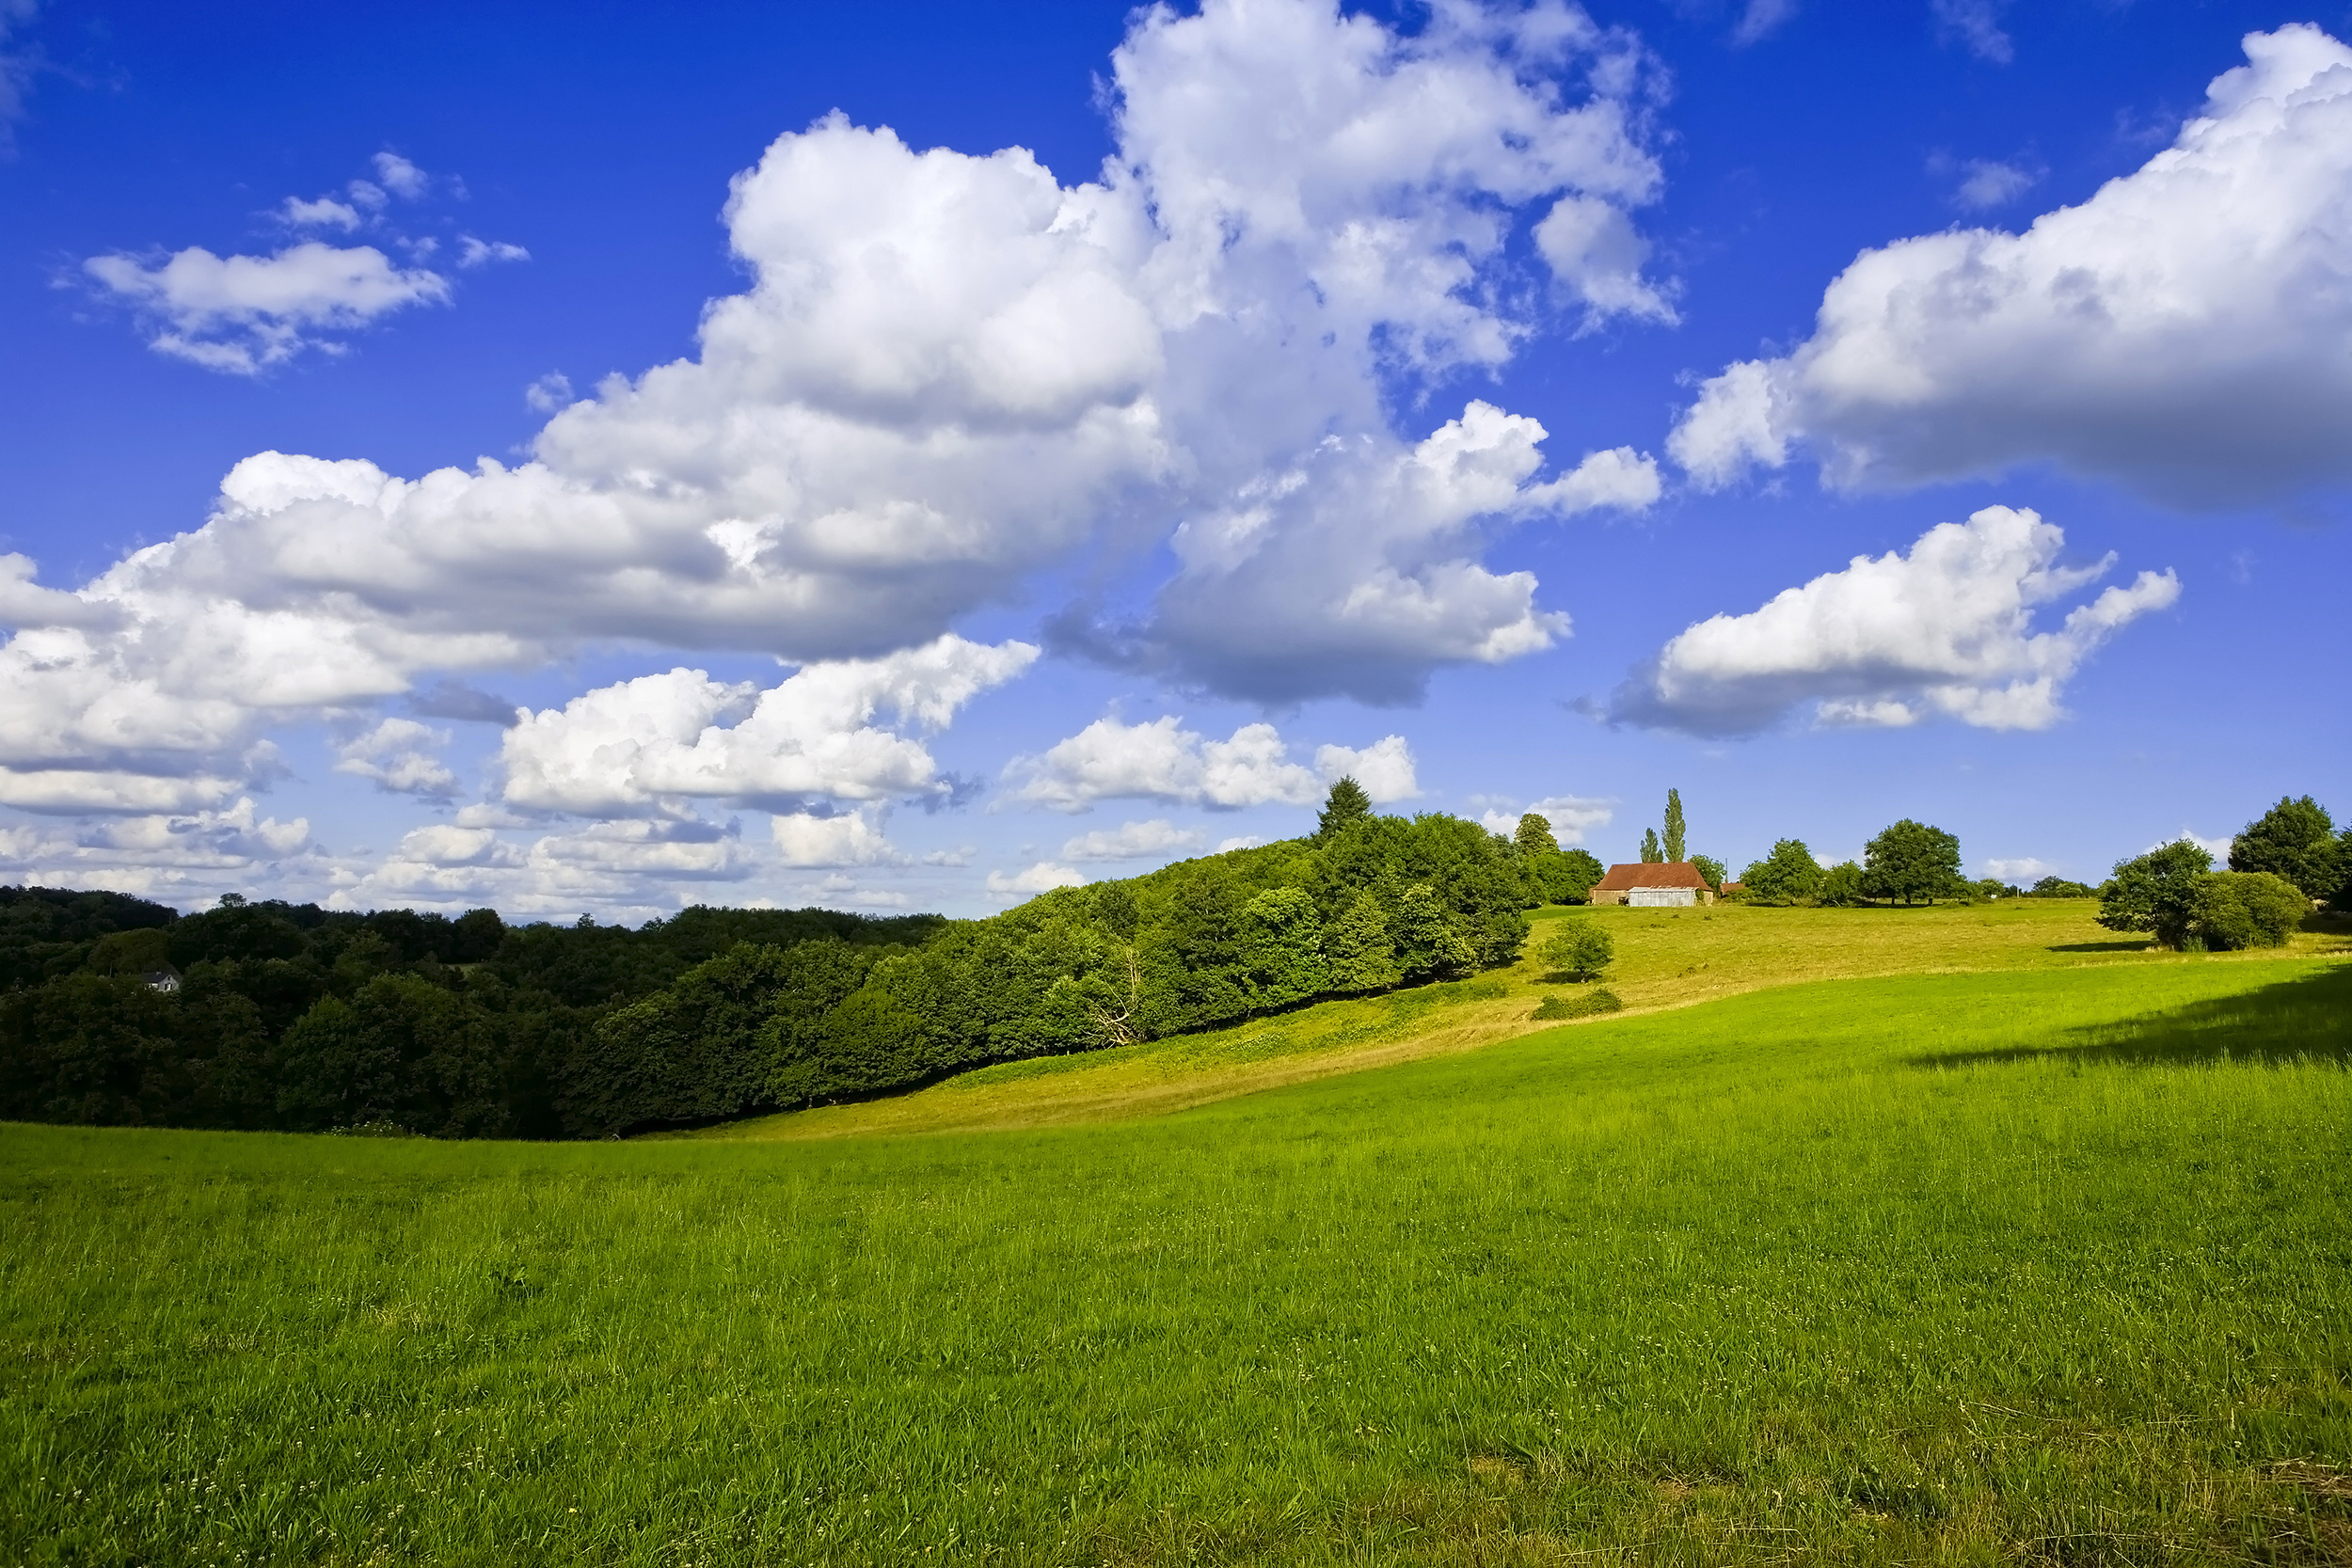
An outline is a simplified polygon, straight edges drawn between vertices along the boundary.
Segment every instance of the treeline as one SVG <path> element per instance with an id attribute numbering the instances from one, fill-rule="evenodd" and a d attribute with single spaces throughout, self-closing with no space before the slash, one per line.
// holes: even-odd
<path id="1" fill-rule="evenodd" d="M 1311 837 L 1181 863 L 1140 878 L 1058 891 L 984 921 L 697 908 L 644 927 L 505 926 L 488 910 L 450 918 L 394 910 L 363 916 L 238 899 L 192 917 L 116 895 L 0 889 L 0 1118 L 300 1131 L 380 1127 L 436 1136 L 591 1136 L 885 1092 L 984 1063 L 1108 1046 L 1221 1024 L 1316 1000 L 1445 979 L 1517 960 L 1534 904 L 1581 899 L 1601 868 L 1587 854 L 1561 851 L 1538 818 L 1509 840 L 1451 816 L 1375 816 L 1353 781 L 1342 781 Z"/>
<path id="2" fill-rule="evenodd" d="M 57 1122 L 305 1131 L 373 1126 L 442 1136 L 559 1137 L 585 1129 L 577 1069 L 604 1017 L 739 944 L 884 947 L 918 942 L 946 924 L 935 915 L 872 919 L 833 911 L 692 909 L 637 929 L 591 924 L 507 927 L 488 909 L 454 918 L 397 909 L 364 915 L 229 896 L 218 909 L 190 916 L 122 895 L 0 887 L 0 1117 Z"/>

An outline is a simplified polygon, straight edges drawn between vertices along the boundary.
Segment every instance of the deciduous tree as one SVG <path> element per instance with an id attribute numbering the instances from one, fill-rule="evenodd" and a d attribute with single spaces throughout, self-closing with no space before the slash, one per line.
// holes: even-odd
<path id="1" fill-rule="evenodd" d="M 2242 830 L 2232 844 L 2228 859 L 2230 870 L 2244 873 L 2265 872 L 2282 878 L 2314 901 L 2333 898 L 2347 872 L 2331 816 L 2309 795 L 2296 799 L 2283 798 L 2261 817 Z"/>
<path id="2" fill-rule="evenodd" d="M 1742 896 L 1753 902 L 1772 904 L 1792 904 L 1820 897 L 1824 873 L 1802 840 L 1785 839 L 1776 842 L 1766 858 L 1751 863 L 1740 877 Z"/>
<path id="3" fill-rule="evenodd" d="M 1900 899 L 1905 904 L 1940 897 L 1967 896 L 1961 876 L 1962 856 L 1957 837 L 1935 828 L 1906 818 L 1889 826 L 1866 846 L 1863 888 L 1870 896 Z"/>

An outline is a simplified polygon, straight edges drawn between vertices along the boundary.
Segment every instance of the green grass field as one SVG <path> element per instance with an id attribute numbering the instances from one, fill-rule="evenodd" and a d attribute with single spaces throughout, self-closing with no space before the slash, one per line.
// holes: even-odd
<path id="1" fill-rule="evenodd" d="M 1123 1122 L 973 1133 L 526 1146 L 0 1128 L 0 1560 L 32 1563 L 647 1563 L 2344 1562 L 2352 1552 L 2352 964 L 2322 956 L 2166 959 L 1986 936 L 2039 958 L 1741 990 L 1682 1006 L 1668 984 L 1741 969 L 1738 923 L 1623 926 L 1629 1013 Z M 1430 1006 L 1524 1010 L 1541 990 L 1524 976 Z"/>

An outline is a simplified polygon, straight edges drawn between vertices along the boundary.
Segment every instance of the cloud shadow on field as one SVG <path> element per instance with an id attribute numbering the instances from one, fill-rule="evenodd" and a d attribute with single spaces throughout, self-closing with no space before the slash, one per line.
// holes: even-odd
<path id="1" fill-rule="evenodd" d="M 2046 1043 L 1984 1051 L 1920 1054 L 1908 1059 L 1912 1066 L 1937 1069 L 2034 1060 L 2067 1061 L 2088 1065 L 2166 1066 L 2233 1063 L 2242 1065 L 2329 1064 L 2352 1069 L 2352 964 L 2341 964 L 2235 995 L 2122 1020 L 2060 1031 Z"/>

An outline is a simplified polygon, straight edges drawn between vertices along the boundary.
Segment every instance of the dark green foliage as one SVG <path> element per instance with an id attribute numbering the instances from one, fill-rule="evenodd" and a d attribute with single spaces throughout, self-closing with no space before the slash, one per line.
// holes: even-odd
<path id="1" fill-rule="evenodd" d="M 1352 776 L 1343 776 L 1332 784 L 1319 816 L 1313 842 L 1320 846 L 1372 815 L 1372 803 L 1368 795 Z"/>
<path id="2" fill-rule="evenodd" d="M 2264 816 L 2241 831 L 2231 846 L 2227 863 L 2233 872 L 2274 874 L 2299 889 L 2309 900 L 2326 901 L 2335 897 L 2349 870 L 2334 824 L 2328 813 L 2309 795 L 2296 799 L 2282 799 Z"/>
<path id="3" fill-rule="evenodd" d="M 1554 934 L 1548 938 L 1538 949 L 1538 956 L 1551 973 L 1578 981 L 1597 980 L 1613 961 L 1614 946 L 1612 935 L 1590 918 L 1561 921 Z"/>
<path id="4" fill-rule="evenodd" d="M 1664 857 L 1656 830 L 1645 828 L 1640 853 L 1641 863 L 1663 863 Z"/>
<path id="5" fill-rule="evenodd" d="M 1549 819 L 1539 814 L 1528 813 L 1520 816 L 1514 837 L 1515 847 L 1522 856 L 1531 859 L 1546 854 L 1558 853 L 1560 848 Z"/>
<path id="6" fill-rule="evenodd" d="M 1391 925 L 1398 965 L 1406 982 L 1457 977 L 1476 968 L 1476 956 L 1455 919 L 1427 885 L 1416 885 L 1406 890 Z"/>
<path id="7" fill-rule="evenodd" d="M 1312 897 L 1297 887 L 1280 887 L 1259 893 L 1245 906 L 1242 961 L 1253 1010 L 1263 1011 L 1294 1006 L 1330 990 L 1322 942 L 1322 925 Z"/>
<path id="8" fill-rule="evenodd" d="M 434 1136 L 597 1135 L 879 1093 L 986 1063 L 1086 1050 L 1218 1025 L 1315 1000 L 1458 976 L 1516 960 L 1529 928 L 1524 911 L 1549 889 L 1581 896 L 1598 865 L 1581 852 L 1535 854 L 1453 816 L 1375 816 L 1353 788 L 1334 790 L 1322 835 L 1188 862 L 1126 881 L 1055 892 L 987 921 L 869 920 L 828 911 L 691 910 L 635 930 L 580 923 L 507 927 L 488 910 L 451 918 L 400 910 L 362 915 L 239 898 L 183 920 L 135 901 L 19 895 L 22 968 L 31 978 L 0 1001 L 0 1117 L 317 1131 L 381 1124 Z M 182 991 L 167 996 L 138 980 L 167 960 L 185 975 Z"/>
<path id="9" fill-rule="evenodd" d="M 1833 907 L 1852 907 L 1865 901 L 1865 874 L 1861 866 L 1851 862 L 1842 862 L 1822 870 L 1817 900 L 1821 905 Z"/>
<path id="10" fill-rule="evenodd" d="M 119 895 L 0 889 L 0 1118 L 322 1132 L 367 1121 L 443 1136 L 557 1136 L 675 1117 L 725 1093 L 724 1075 L 617 1069 L 597 1021 L 744 942 L 765 938 L 761 952 L 813 938 L 828 950 L 866 943 L 854 974 L 814 1007 L 819 1015 L 862 983 L 875 943 L 927 935 L 946 923 L 929 916 L 875 921 L 831 911 L 690 910 L 641 928 L 537 926 L 509 928 L 488 909 L 455 918 L 394 910 L 366 915 L 228 896 L 215 910 L 190 916 Z M 176 994 L 151 990 L 139 976 L 176 968 L 184 981 Z M 724 989 L 715 971 L 697 984 Z"/>
<path id="11" fill-rule="evenodd" d="M 2192 927 L 2192 942 L 2213 952 L 2282 945 L 2310 912 L 2310 900 L 2300 887 L 2272 873 L 2227 871 L 2208 876 L 2199 900 Z"/>
<path id="12" fill-rule="evenodd" d="M 2095 896 L 2098 891 L 2089 885 L 2053 876 L 2042 878 L 2026 892 L 2026 896 L 2044 898 L 2079 898 Z"/>
<path id="13" fill-rule="evenodd" d="M 1719 891 L 1726 874 L 1726 869 L 1723 863 L 1710 857 L 1693 854 L 1689 861 L 1700 873 L 1711 888 Z"/>
<path id="14" fill-rule="evenodd" d="M 1606 872 L 1597 858 L 1581 848 L 1535 855 L 1522 862 L 1535 899 L 1545 905 L 1574 905 L 1587 902 L 1591 888 Z"/>
<path id="15" fill-rule="evenodd" d="M 1387 917 L 1374 893 L 1365 890 L 1324 931 L 1324 956 L 1328 968 L 1328 990 L 1343 995 L 1382 990 L 1397 984 L 1402 974 L 1389 933 Z"/>
<path id="16" fill-rule="evenodd" d="M 1796 904 L 1819 898 L 1823 892 L 1824 873 L 1802 840 L 1785 839 L 1776 842 L 1768 857 L 1749 864 L 1740 877 L 1742 895 L 1749 902 L 1777 905 Z"/>
<path id="17" fill-rule="evenodd" d="M 1677 789 L 1670 788 L 1667 796 L 1661 846 L 1664 863 L 1680 863 L 1686 860 L 1687 828 L 1683 808 Z"/>
<path id="18" fill-rule="evenodd" d="M 2004 897 L 2017 897 L 2023 895 L 2022 890 L 1996 878 L 1984 878 L 1970 885 L 1975 896 L 1988 901 Z"/>
<path id="19" fill-rule="evenodd" d="M 1872 897 L 1899 900 L 1905 904 L 1969 896 L 1961 874 L 1962 853 L 1956 836 L 1907 818 L 1889 826 L 1866 846 L 1863 878 L 1864 893 Z"/>
<path id="20" fill-rule="evenodd" d="M 30 986 L 81 970 L 97 942 L 119 931 L 167 928 L 178 917 L 174 911 L 119 894 L 0 886 L 0 992 Z"/>
<path id="21" fill-rule="evenodd" d="M 2122 932 L 2147 932 L 2161 945 L 2184 949 L 2193 937 L 2212 863 L 2211 853 L 2185 838 L 2116 864 L 2112 879 L 2100 890 L 2101 907 L 2097 919 L 2102 927 Z"/>
<path id="22" fill-rule="evenodd" d="M 1605 988 L 1597 989 L 1567 997 L 1546 995 L 1531 1017 L 1539 1021 L 1570 1020 L 1620 1011 L 1624 1005 L 1616 993 Z"/>

